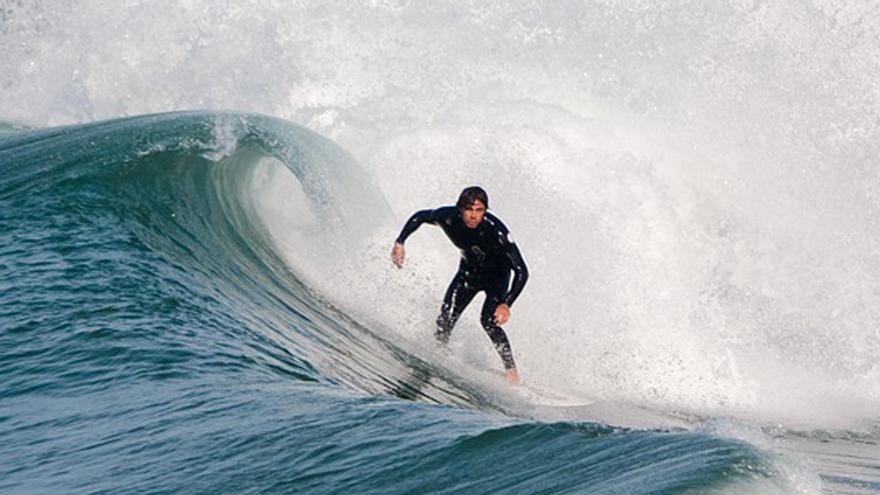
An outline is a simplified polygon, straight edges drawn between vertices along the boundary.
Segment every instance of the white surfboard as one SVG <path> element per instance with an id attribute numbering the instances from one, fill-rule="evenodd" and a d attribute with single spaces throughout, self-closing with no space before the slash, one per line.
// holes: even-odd
<path id="1" fill-rule="evenodd" d="M 595 401 L 557 391 L 549 390 L 527 384 L 522 383 L 510 386 L 513 392 L 521 396 L 531 403 L 539 405 L 555 407 L 581 407 L 588 406 L 594 403 Z"/>
<path id="2" fill-rule="evenodd" d="M 506 379 L 502 370 L 486 368 L 471 365 L 470 368 L 493 381 L 500 380 L 504 383 L 500 386 L 504 390 L 508 390 L 512 393 L 510 394 L 523 399 L 530 404 L 552 407 L 581 407 L 588 406 L 595 403 L 595 401 L 559 391 L 548 389 L 531 384 L 527 381 L 521 381 L 516 385 L 509 384 Z"/>

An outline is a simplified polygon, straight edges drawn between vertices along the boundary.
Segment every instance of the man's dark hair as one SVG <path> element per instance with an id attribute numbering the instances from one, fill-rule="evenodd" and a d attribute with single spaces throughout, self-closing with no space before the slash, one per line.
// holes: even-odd
<path id="1" fill-rule="evenodd" d="M 478 200 L 484 204 L 487 210 L 489 207 L 487 192 L 478 186 L 472 186 L 464 189 L 460 195 L 456 205 L 460 209 L 465 209 L 474 203 L 474 201 Z"/>

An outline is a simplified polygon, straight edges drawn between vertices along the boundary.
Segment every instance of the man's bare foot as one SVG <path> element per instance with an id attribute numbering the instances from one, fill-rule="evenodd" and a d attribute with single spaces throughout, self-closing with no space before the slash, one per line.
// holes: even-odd
<path id="1" fill-rule="evenodd" d="M 518 371 L 514 368 L 506 370 L 505 376 L 508 382 L 513 385 L 517 385 L 519 381 Z"/>

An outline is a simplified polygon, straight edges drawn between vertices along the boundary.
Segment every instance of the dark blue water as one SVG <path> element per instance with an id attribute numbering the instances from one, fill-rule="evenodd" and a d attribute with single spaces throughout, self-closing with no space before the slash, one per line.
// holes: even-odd
<path id="1" fill-rule="evenodd" d="M 779 491 L 793 490 L 786 462 L 764 447 L 728 438 L 703 428 L 636 427 L 585 420 L 545 421 L 523 413 L 507 400 L 434 362 L 425 361 L 329 304 L 329 299 L 306 285 L 281 259 L 254 208 L 248 181 L 261 158 L 277 158 L 297 176 L 315 207 L 330 219 L 347 214 L 334 206 L 347 195 L 374 196 L 351 157 L 328 140 L 293 124 L 263 116 L 207 113 L 171 113 L 42 130 L 6 131 L 0 138 L 0 493 L 118 493 L 122 492 L 279 493 L 679 493 Z M 363 191 L 332 178 L 347 177 Z"/>

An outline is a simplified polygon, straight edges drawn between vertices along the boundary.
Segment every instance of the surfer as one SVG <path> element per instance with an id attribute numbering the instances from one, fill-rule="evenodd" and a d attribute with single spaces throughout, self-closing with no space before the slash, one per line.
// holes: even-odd
<path id="1" fill-rule="evenodd" d="M 487 194 L 481 187 L 473 186 L 462 190 L 456 205 L 417 211 L 406 223 L 396 240 L 391 254 L 393 263 L 401 269 L 405 258 L 404 243 L 409 236 L 424 223 L 439 226 L 461 253 L 459 268 L 447 289 L 436 324 L 435 338 L 442 343 L 447 343 L 454 326 L 461 314 L 478 292 L 485 291 L 486 298 L 482 308 L 480 321 L 500 356 L 504 366 L 507 380 L 513 384 L 518 383 L 518 374 L 508 339 L 501 326 L 510 319 L 510 308 L 524 287 L 528 276 L 528 270 L 517 247 L 504 224 L 495 216 L 487 211 L 489 206 Z M 513 274 L 513 281 L 511 285 L 511 270 Z"/>

